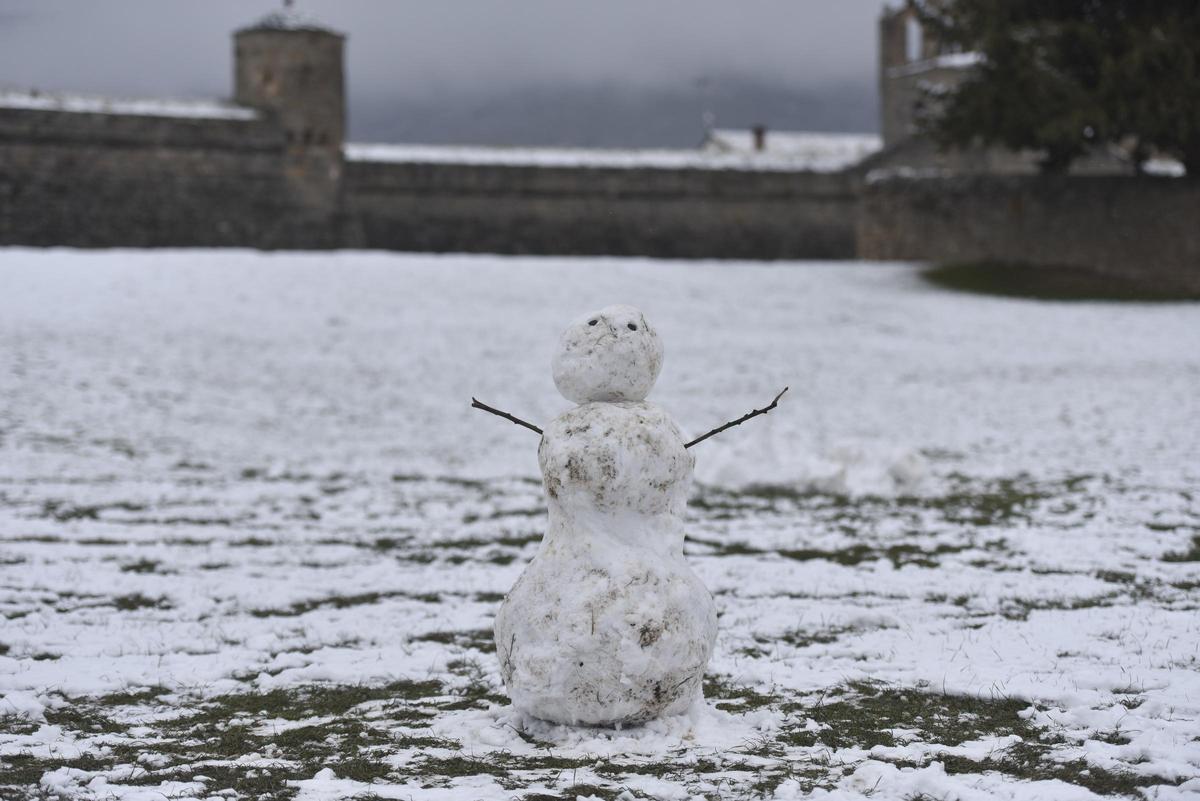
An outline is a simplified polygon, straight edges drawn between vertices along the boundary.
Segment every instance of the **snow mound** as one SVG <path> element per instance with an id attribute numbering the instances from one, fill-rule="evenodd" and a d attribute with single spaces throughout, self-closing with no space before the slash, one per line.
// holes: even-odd
<path id="1" fill-rule="evenodd" d="M 717 709 L 707 702 L 699 701 L 683 714 L 658 718 L 639 726 L 616 728 L 558 725 L 527 716 L 511 706 L 494 706 L 487 711 L 470 710 L 444 715 L 434 722 L 432 732 L 459 741 L 467 753 L 503 751 L 515 754 L 536 754 L 545 752 L 544 743 L 552 746 L 558 755 L 566 757 L 661 757 L 685 747 L 694 750 L 728 750 L 743 746 L 778 728 L 781 719 L 779 713 L 765 710 L 739 715 Z"/>

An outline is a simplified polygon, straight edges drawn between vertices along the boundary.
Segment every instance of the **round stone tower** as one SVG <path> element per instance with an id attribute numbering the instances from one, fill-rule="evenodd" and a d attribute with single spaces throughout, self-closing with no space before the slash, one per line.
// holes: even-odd
<path id="1" fill-rule="evenodd" d="M 287 177 L 300 195 L 297 199 L 315 211 L 336 212 L 340 195 L 345 127 L 345 94 L 343 61 L 345 37 L 292 10 L 290 5 L 235 33 L 235 102 L 262 110 L 279 124 L 285 145 Z"/>

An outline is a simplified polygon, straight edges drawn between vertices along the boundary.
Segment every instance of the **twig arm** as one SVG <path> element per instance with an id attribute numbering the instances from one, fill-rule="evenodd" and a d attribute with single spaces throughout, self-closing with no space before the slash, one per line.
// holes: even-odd
<path id="1" fill-rule="evenodd" d="M 685 448 L 689 448 L 707 439 L 728 429 L 739 425 L 759 415 L 764 415 L 775 408 L 783 394 L 787 392 L 789 388 L 785 387 L 772 401 L 769 405 L 761 409 L 754 409 L 749 413 L 738 419 L 727 423 L 719 427 L 709 431 L 701 436 L 685 444 Z"/>
<path id="2" fill-rule="evenodd" d="M 513 423 L 529 429 L 541 436 L 543 432 L 542 429 L 528 422 L 514 416 L 508 413 L 487 405 L 472 397 L 471 407 L 485 411 L 501 417 L 508 420 Z"/>

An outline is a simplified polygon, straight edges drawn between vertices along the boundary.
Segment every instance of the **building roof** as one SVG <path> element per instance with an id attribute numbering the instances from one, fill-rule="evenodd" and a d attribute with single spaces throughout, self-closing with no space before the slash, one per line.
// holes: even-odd
<path id="1" fill-rule="evenodd" d="M 518 147 L 348 143 L 345 147 L 346 158 L 352 161 L 407 163 L 444 163 L 530 167 L 561 167 L 733 170 L 775 172 L 836 172 L 855 164 L 881 147 L 879 136 L 871 134 L 791 133 L 776 134 L 792 146 L 765 152 L 752 150 L 751 139 L 745 140 L 750 147 L 722 149 L 710 145 L 712 138 L 699 149 L 603 149 L 556 147 Z M 728 141 L 739 142 L 739 137 L 728 137 Z M 767 142 L 772 142 L 772 133 L 767 133 Z M 724 134 L 740 132 L 712 132 Z"/>
<path id="2" fill-rule="evenodd" d="M 260 115 L 253 109 L 218 100 L 153 98 L 149 99 L 120 98 L 64 93 L 49 93 L 33 90 L 13 89 L 0 87 L 0 109 L 10 109 L 166 117 L 251 120 Z"/>
<path id="3" fill-rule="evenodd" d="M 882 141 L 878 135 L 861 133 L 835 133 L 764 130 L 763 150 L 757 150 L 754 130 L 726 129 L 711 130 L 701 146 L 706 153 L 738 156 L 758 161 L 788 163 L 819 171 L 834 171 L 852 166 L 881 149 Z"/>

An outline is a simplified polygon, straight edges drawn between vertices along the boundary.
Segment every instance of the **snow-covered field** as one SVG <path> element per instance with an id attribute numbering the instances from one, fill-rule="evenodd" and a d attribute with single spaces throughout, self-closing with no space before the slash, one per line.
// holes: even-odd
<path id="1" fill-rule="evenodd" d="M 395 255 L 2 250 L 0 254 L 0 798 L 161 799 L 165 798 L 444 799 L 867 797 L 879 799 L 1090 798 L 1095 794 L 1187 799 L 1200 792 L 1200 305 L 1064 304 L 959 296 L 925 286 L 910 265 L 764 264 Z M 533 433 L 469 408 L 471 396 L 539 423 L 567 408 L 550 381 L 549 361 L 559 330 L 576 315 L 616 301 L 640 305 L 666 342 L 667 361 L 653 396 L 694 436 L 791 388 L 777 411 L 699 445 L 687 550 L 722 614 L 705 704 L 690 715 L 624 731 L 559 729 L 513 715 L 502 692 L 489 627 L 498 602 L 536 549 L 544 517 Z"/>

